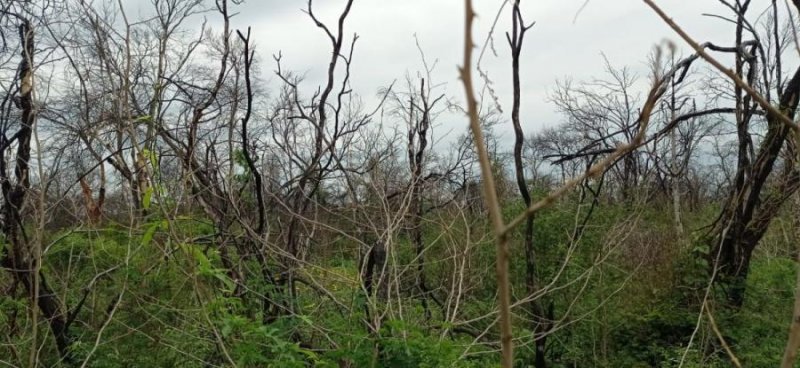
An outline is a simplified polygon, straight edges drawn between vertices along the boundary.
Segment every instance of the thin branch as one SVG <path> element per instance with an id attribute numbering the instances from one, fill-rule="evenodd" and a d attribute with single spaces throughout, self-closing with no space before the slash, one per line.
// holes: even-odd
<path id="1" fill-rule="evenodd" d="M 472 28 L 475 15 L 471 0 L 465 0 L 464 56 L 463 64 L 459 71 L 465 89 L 468 115 L 471 129 L 479 160 L 485 198 L 496 239 L 496 266 L 499 300 L 499 321 L 501 334 L 502 368 L 509 368 L 513 367 L 513 346 L 511 321 L 510 292 L 508 264 L 509 253 L 507 236 L 504 227 L 501 211 L 493 177 L 491 165 L 480 124 L 477 102 L 474 92 L 472 78 L 472 53 L 474 46 L 472 38 Z"/>
<path id="2" fill-rule="evenodd" d="M 800 131 L 797 124 L 794 123 L 792 119 L 786 116 L 781 110 L 787 108 L 784 106 L 780 106 L 780 110 L 771 104 L 752 87 L 738 76 L 734 71 L 724 66 L 717 60 L 708 54 L 702 45 L 698 43 L 693 39 L 679 26 L 659 7 L 655 4 L 653 0 L 642 0 L 658 14 L 667 25 L 671 28 L 686 42 L 693 48 L 698 55 L 724 74 L 749 95 L 764 109 L 768 112 L 768 117 L 773 117 L 785 124 L 791 129 L 796 132 Z"/>

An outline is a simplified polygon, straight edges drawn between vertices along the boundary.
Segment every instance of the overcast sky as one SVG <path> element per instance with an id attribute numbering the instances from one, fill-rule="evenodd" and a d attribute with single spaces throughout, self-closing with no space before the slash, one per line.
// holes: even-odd
<path id="1" fill-rule="evenodd" d="M 668 39 L 673 41 L 685 51 L 685 44 L 640 0 L 526 0 L 521 3 L 525 20 L 537 22 L 526 36 L 521 65 L 523 99 L 522 110 L 524 128 L 528 133 L 558 123 L 560 118 L 547 98 L 557 80 L 569 77 L 576 81 L 603 76 L 603 53 L 614 66 L 629 66 L 646 81 L 646 60 L 653 47 Z M 460 100 L 464 97 L 457 75 L 457 67 L 462 58 L 463 0 L 356 0 L 345 27 L 347 33 L 360 35 L 356 48 L 352 79 L 354 91 L 372 103 L 378 89 L 422 68 L 414 37 L 415 33 L 429 61 L 438 60 L 432 82 L 444 84 L 440 91 Z M 234 9 L 239 12 L 232 21 L 235 28 L 252 27 L 257 50 L 263 61 L 264 75 L 269 76 L 273 67 L 271 56 L 281 51 L 286 66 L 293 70 L 306 73 L 309 91 L 318 83 L 326 68 L 330 47 L 324 35 L 301 10 L 306 6 L 306 0 L 249 0 Z M 679 24 L 697 39 L 727 45 L 732 41 L 733 27 L 719 19 L 703 16 L 705 12 L 729 16 L 731 12 L 715 0 L 658 0 L 658 4 Z M 497 56 L 487 52 L 482 64 L 489 72 L 503 107 L 510 107 L 510 51 L 503 32 L 510 28 L 510 6 L 506 6 L 498 23 L 495 46 Z M 482 44 L 503 0 L 475 0 L 477 19 L 475 40 Z M 346 0 L 315 0 L 315 11 L 321 19 L 333 25 Z M 466 123 L 465 119 L 444 116 L 443 129 L 461 130 Z M 750 15 L 769 9 L 770 1 L 754 1 Z M 513 140 L 508 122 L 501 130 L 505 141 Z"/>

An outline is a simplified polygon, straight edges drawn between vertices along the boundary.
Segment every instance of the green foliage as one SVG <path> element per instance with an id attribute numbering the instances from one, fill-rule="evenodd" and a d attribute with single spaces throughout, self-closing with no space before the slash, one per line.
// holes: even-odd
<path id="1" fill-rule="evenodd" d="M 539 268 L 537 274 L 541 284 L 547 284 L 559 271 L 559 292 L 549 299 L 555 305 L 556 315 L 569 307 L 571 316 L 582 317 L 549 338 L 549 358 L 553 367 L 592 366 L 615 367 L 677 367 L 683 358 L 683 367 L 726 367 L 731 365 L 706 320 L 702 319 L 693 345 L 687 351 L 686 346 L 696 326 L 705 288 L 708 284 L 708 242 L 698 233 L 690 233 L 690 245 L 669 250 L 661 247 L 657 253 L 650 253 L 642 241 L 663 246 L 676 246 L 670 214 L 656 207 L 640 213 L 632 234 L 615 249 L 603 264 L 595 264 L 597 252 L 608 251 L 609 229 L 629 216 L 624 206 L 599 206 L 570 255 L 571 259 L 562 271 L 559 267 L 570 246 L 570 234 L 581 210 L 567 200 L 537 213 L 534 236 Z M 713 309 L 720 330 L 745 367 L 774 367 L 782 354 L 791 317 L 796 267 L 791 259 L 757 254 L 751 267 L 745 306 L 737 312 L 721 307 Z M 522 243 L 522 229 L 516 229 L 512 244 L 512 265 L 514 285 L 522 285 L 525 271 Z M 697 223 L 708 223 L 716 212 L 703 210 L 689 215 Z M 521 362 L 533 362 L 533 349 L 523 345 L 516 349 Z M 522 210 L 520 205 L 509 204 L 505 209 L 505 217 L 510 218 Z M 528 326 L 517 323 L 517 336 L 530 332 Z M 713 292 L 710 305 L 719 305 Z"/>
<path id="2" fill-rule="evenodd" d="M 221 300 L 210 304 L 211 311 L 215 316 L 221 337 L 225 341 L 231 359 L 236 362 L 236 366 L 247 367 L 278 367 L 297 368 L 306 367 L 309 362 L 319 367 L 328 367 L 333 366 L 320 359 L 317 354 L 309 350 L 301 348 L 297 343 L 291 341 L 286 329 L 281 327 L 280 323 L 271 326 L 263 324 L 259 318 L 251 318 L 232 312 L 239 304 L 235 299 Z"/>
<path id="3" fill-rule="evenodd" d="M 451 367 L 490 367 L 493 365 L 482 359 L 474 361 L 459 359 L 464 349 L 448 339 L 442 339 L 404 321 L 396 320 L 390 320 L 385 323 L 381 332 L 381 336 L 377 343 L 380 366 L 385 367 L 413 367 L 428 368 Z"/>
<path id="4" fill-rule="evenodd" d="M 753 262 L 747 282 L 747 293 L 744 305 L 740 312 L 726 317 L 721 328 L 723 332 L 729 335 L 728 340 L 744 367 L 775 367 L 783 353 L 792 316 L 797 267 L 794 260 L 786 258 L 782 259 L 773 259 L 758 259 Z"/>
<path id="5" fill-rule="evenodd" d="M 430 301 L 427 314 L 412 287 L 402 288 L 388 299 L 377 294 L 367 297 L 359 283 L 361 247 L 340 234 L 311 256 L 313 267 L 300 265 L 296 272 L 314 283 L 297 283 L 295 300 L 258 271 L 262 265 L 250 256 L 234 259 L 242 269 L 252 271 L 240 286 L 223 264 L 212 223 L 183 216 L 168 220 L 153 214 L 134 229 L 115 226 L 50 234 L 43 268 L 67 306 L 76 306 L 84 296 L 83 286 L 93 285 L 72 329 L 76 339 L 72 351 L 80 361 L 92 355 L 88 366 L 202 367 L 207 365 L 247 367 L 336 367 L 343 364 L 355 367 L 498 367 L 497 355 L 490 346 L 472 345 L 475 337 L 455 330 L 462 326 L 496 335 L 496 325 L 482 317 L 496 312 L 493 238 L 479 235 L 489 231 L 485 218 L 464 221 L 423 221 L 427 280 L 440 296 L 447 286 L 461 252 L 458 241 L 470 235 L 469 266 L 463 282 L 466 291 L 458 309 L 460 320 L 475 319 L 468 327 L 451 323 L 438 305 Z M 572 239 L 575 224 L 581 222 L 588 209 L 569 197 L 538 213 L 534 225 L 538 281 L 558 289 L 544 300 L 553 304 L 555 316 L 567 323 L 548 338 L 547 357 L 551 367 L 597 366 L 602 367 L 677 367 L 682 359 L 684 367 L 728 367 L 729 363 L 706 319 L 702 318 L 691 348 L 685 347 L 696 326 L 708 277 L 708 240 L 692 232 L 686 244 L 674 241 L 672 217 L 656 207 L 639 212 L 622 240 L 613 228 L 632 216 L 625 205 L 600 204 L 578 238 Z M 769 234 L 772 250 L 755 255 L 748 280 L 746 302 L 742 310 L 726 310 L 714 289 L 709 302 L 722 334 L 745 367 L 773 367 L 782 352 L 792 308 L 796 266 L 780 236 Z M 416 285 L 416 252 L 407 233 L 401 231 L 392 241 L 393 261 L 408 267 L 400 276 L 400 285 Z M 524 298 L 526 270 L 522 228 L 511 233 L 513 298 Z M 517 366 L 531 366 L 535 355 L 529 337 L 533 329 L 521 307 L 514 321 Z M 4 295 L 0 297 L 0 326 L 25 326 L 29 321 L 27 300 Z M 279 305 L 293 305 L 299 313 L 266 318 L 262 300 L 261 295 Z M 20 329 L 12 338 L 23 357 L 30 352 L 31 331 Z M 387 311 L 378 331 L 370 331 L 365 324 L 367 310 Z M 503 208 L 505 218 L 512 218 L 524 210 L 519 201 L 510 201 Z M 695 223 L 707 223 L 716 211 L 703 210 L 688 214 Z M 121 290 L 126 290 L 111 322 L 103 327 Z M 41 355 L 55 358 L 53 346 L 47 346 Z M 48 335 L 47 325 L 40 324 L 39 337 Z M 98 331 L 103 330 L 102 343 L 95 346 Z M 233 295 L 239 285 L 246 294 Z M 0 356 L 10 353 L 0 346 Z M 330 296 L 349 309 L 330 301 Z"/>

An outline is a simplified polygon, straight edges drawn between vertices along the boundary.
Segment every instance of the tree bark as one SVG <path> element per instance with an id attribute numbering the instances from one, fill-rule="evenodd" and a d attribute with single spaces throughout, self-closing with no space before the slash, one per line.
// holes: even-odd
<path id="1" fill-rule="evenodd" d="M 21 211 L 25 203 L 26 195 L 30 188 L 29 165 L 31 154 L 31 139 L 35 117 L 33 98 L 34 78 L 33 73 L 34 41 L 34 31 L 28 19 L 20 19 L 19 32 L 22 51 L 18 77 L 20 81 L 20 100 L 21 115 L 20 128 L 17 134 L 17 148 L 14 161 L 14 183 L 9 179 L 6 163 L 5 150 L 0 151 L 0 175 L 2 175 L 2 192 L 4 201 L 2 231 L 6 238 L 8 250 L 4 249 L 2 260 L 3 267 L 10 269 L 15 279 L 25 287 L 32 300 L 48 322 L 61 358 L 66 364 L 72 361 L 70 350 L 72 339 L 68 331 L 69 324 L 63 307 L 43 275 L 39 273 L 41 259 L 32 255 L 31 246 L 27 241 L 22 224 Z"/>
<path id="2" fill-rule="evenodd" d="M 515 142 L 513 154 L 517 186 L 526 208 L 530 206 L 532 202 L 524 172 L 522 153 L 524 142 L 524 134 L 521 126 L 520 117 L 521 91 L 520 82 L 519 61 L 525 33 L 533 24 L 526 26 L 523 21 L 520 9 L 520 0 L 516 0 L 512 10 L 512 32 L 507 37 L 512 53 L 512 78 L 513 88 L 512 121 L 515 134 Z M 535 354 L 535 368 L 546 368 L 546 333 L 549 328 L 548 318 L 544 313 L 539 300 L 533 299 L 526 305 L 531 318 L 531 328 L 534 334 Z M 534 216 L 528 216 L 525 222 L 523 247 L 525 251 L 525 265 L 526 273 L 525 282 L 527 295 L 533 295 L 538 291 L 536 269 L 536 256 L 534 246 Z"/>
<path id="3" fill-rule="evenodd" d="M 748 172 L 746 180 L 738 178 L 745 174 L 737 174 L 737 185 L 730 195 L 714 233 L 716 237 L 712 241 L 713 247 L 709 257 L 719 257 L 711 262 L 711 267 L 718 269 L 720 276 L 715 282 L 722 287 L 730 306 L 737 308 L 743 306 L 745 295 L 745 285 L 752 253 L 773 219 L 778 215 L 780 207 L 800 187 L 800 174 L 791 162 L 787 162 L 785 168 L 776 181 L 777 185 L 762 196 L 764 188 L 790 132 L 790 128 L 780 120 L 778 116 L 767 113 L 768 131 L 759 148 L 757 156 Z M 790 120 L 794 118 L 800 92 L 800 67 L 786 86 L 780 101 L 780 109 Z M 729 219 L 731 224 L 729 232 L 723 231 Z"/>

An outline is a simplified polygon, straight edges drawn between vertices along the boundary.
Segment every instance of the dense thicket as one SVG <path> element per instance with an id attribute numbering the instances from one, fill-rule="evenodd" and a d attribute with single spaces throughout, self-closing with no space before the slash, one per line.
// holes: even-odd
<path id="1" fill-rule="evenodd" d="M 321 21 L 311 1 L 304 5 L 309 23 L 326 41 L 328 59 L 316 61 L 324 76 L 313 85 L 279 55 L 260 55 L 248 25 L 237 23 L 237 0 L 152 0 L 134 15 L 122 1 L 8 0 L 0 3 L 0 257 L 0 365 L 12 367 L 62 366 L 101 367 L 479 367 L 776 366 L 792 367 L 800 339 L 800 303 L 793 308 L 797 278 L 798 126 L 794 121 L 800 90 L 795 28 L 800 4 L 744 0 L 722 1 L 729 12 L 708 19 L 730 29 L 734 44 L 697 43 L 652 2 L 645 0 L 691 47 L 682 55 L 676 45 L 661 45 L 647 56 L 649 73 L 639 76 L 629 68 L 606 65 L 606 73 L 585 81 L 562 80 L 548 89 L 562 120 L 554 124 L 526 120 L 523 80 L 538 71 L 519 68 L 529 48 L 524 36 L 534 31 L 519 0 L 500 7 L 500 16 L 511 18 L 506 55 L 497 47 L 497 57 L 508 61 L 507 77 L 512 81 L 511 101 L 501 101 L 487 72 L 472 65 L 472 34 L 471 4 L 467 1 L 464 65 L 459 70 L 467 95 L 449 95 L 433 77 L 436 66 L 420 48 L 422 68 L 381 89 L 376 98 L 363 98 L 351 85 L 359 42 L 348 29 L 348 17 L 358 1 L 340 0 L 336 19 Z M 445 118 L 465 122 L 461 130 L 442 129 Z M 487 37 L 499 40 L 505 30 L 495 27 Z M 514 141 L 494 132 L 507 125 Z"/>

